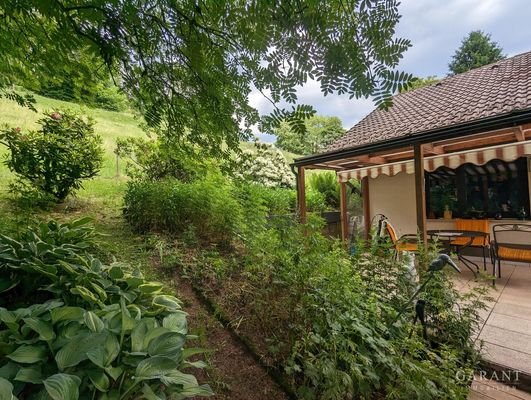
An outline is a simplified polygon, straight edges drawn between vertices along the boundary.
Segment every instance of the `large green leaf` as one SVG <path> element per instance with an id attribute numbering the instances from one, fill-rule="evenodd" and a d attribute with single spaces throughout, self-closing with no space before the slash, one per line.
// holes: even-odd
<path id="1" fill-rule="evenodd" d="M 135 373 L 135 377 L 140 380 L 153 379 L 158 379 L 163 376 L 169 373 L 177 368 L 177 362 L 168 357 L 157 356 L 151 357 L 140 362 L 137 367 Z"/>
<path id="2" fill-rule="evenodd" d="M 87 351 L 87 357 L 96 365 L 101 368 L 105 368 L 109 366 L 116 358 L 120 352 L 120 345 L 117 339 L 113 334 L 109 333 L 105 333 L 106 337 L 105 341 L 99 346 L 91 349 Z"/>
<path id="3" fill-rule="evenodd" d="M 13 386 L 10 382 L 5 379 L 0 377 L 0 399 L 3 400 L 16 400 L 16 398 L 13 394 Z"/>
<path id="4" fill-rule="evenodd" d="M 148 384 L 144 384 L 142 390 L 143 398 L 146 400 L 164 400 L 165 397 L 159 397 Z"/>
<path id="5" fill-rule="evenodd" d="M 179 333 L 175 332 L 169 332 L 161 335 L 157 337 L 150 342 L 148 347 L 148 351 L 149 355 L 154 356 L 165 356 L 176 360 L 180 357 L 183 345 L 184 345 L 186 338 L 185 336 Z"/>
<path id="6" fill-rule="evenodd" d="M 4 308 L 0 307 L 0 321 L 5 322 L 3 323 L 10 324 L 15 323 L 17 322 L 17 318 L 15 314 L 12 312 L 11 312 Z"/>
<path id="7" fill-rule="evenodd" d="M 102 392 L 106 392 L 109 388 L 110 384 L 109 378 L 106 375 L 102 370 L 88 370 L 87 373 L 88 376 L 91 381 L 98 390 Z"/>
<path id="8" fill-rule="evenodd" d="M 197 380 L 194 375 L 182 373 L 176 369 L 169 372 L 160 378 L 162 383 L 167 386 L 176 385 L 182 385 L 184 388 L 189 387 L 194 387 L 198 385 Z"/>
<path id="9" fill-rule="evenodd" d="M 188 329 L 187 324 L 186 313 L 182 311 L 176 311 L 171 314 L 167 316 L 163 319 L 163 326 L 174 332 L 177 332 L 186 335 Z"/>
<path id="10" fill-rule="evenodd" d="M 199 385 L 197 386 L 189 386 L 181 389 L 181 386 L 173 386 L 168 388 L 172 394 L 176 394 L 180 397 L 175 398 L 187 398 L 200 396 L 203 397 L 213 396 L 215 394 L 212 390 L 209 385 Z"/>
<path id="11" fill-rule="evenodd" d="M 24 318 L 23 320 L 26 324 L 28 326 L 33 330 L 39 334 L 40 339 L 45 341 L 49 341 L 55 338 L 55 334 L 51 325 L 48 323 L 36 318 Z"/>
<path id="12" fill-rule="evenodd" d="M 160 292 L 162 289 L 163 285 L 159 283 L 153 282 L 147 282 L 149 283 L 142 284 L 138 286 L 138 290 L 139 290 L 143 293 L 150 294 Z"/>
<path id="13" fill-rule="evenodd" d="M 102 332 L 104 328 L 104 324 L 102 320 L 93 312 L 91 311 L 87 311 L 84 316 L 84 321 L 86 325 L 91 331 L 96 332 Z"/>
<path id="14" fill-rule="evenodd" d="M 14 380 L 22 382 L 27 382 L 35 384 L 39 384 L 42 383 L 42 376 L 41 367 L 37 365 L 32 365 L 32 366 L 21 368 L 18 372 L 14 379 Z"/>
<path id="15" fill-rule="evenodd" d="M 78 295 L 86 301 L 90 303 L 90 302 L 98 304 L 102 304 L 98 297 L 91 291 L 87 288 L 82 286 L 77 286 L 74 288 L 70 289 L 71 294 L 76 294 Z"/>
<path id="16" fill-rule="evenodd" d="M 12 380 L 16 375 L 21 367 L 19 365 L 10 361 L 3 365 L 0 369 L 0 377 L 8 380 Z"/>
<path id="17" fill-rule="evenodd" d="M 46 389 L 50 397 L 54 400 L 78 400 L 79 396 L 79 387 L 81 382 L 80 378 L 74 375 L 59 373 L 49 377 L 43 382 Z"/>
<path id="18" fill-rule="evenodd" d="M 104 333 L 82 333 L 73 338 L 62 348 L 58 351 L 55 357 L 58 366 L 61 371 L 68 367 L 74 366 L 87 359 L 88 357 L 87 353 L 91 350 L 97 349 L 104 345 L 108 335 Z"/>
<path id="19" fill-rule="evenodd" d="M 164 295 L 156 295 L 153 299 L 153 305 L 163 307 L 170 311 L 180 310 L 181 306 L 181 301 L 175 297 L 174 296 Z"/>
<path id="20" fill-rule="evenodd" d="M 68 320 L 76 321 L 77 320 L 82 320 L 85 312 L 84 308 L 76 307 L 64 306 L 66 307 L 62 307 L 56 308 L 50 311 L 52 317 L 52 321 L 55 325 L 58 322 Z"/>
<path id="21" fill-rule="evenodd" d="M 34 345 L 23 345 L 18 347 L 15 351 L 6 356 L 13 361 L 20 363 L 26 364 L 30 364 L 46 360 L 48 352 L 46 346 Z"/>

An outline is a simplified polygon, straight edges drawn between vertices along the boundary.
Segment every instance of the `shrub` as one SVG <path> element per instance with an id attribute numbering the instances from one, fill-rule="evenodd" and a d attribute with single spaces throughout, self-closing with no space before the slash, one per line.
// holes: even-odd
<path id="1" fill-rule="evenodd" d="M 309 186 L 311 190 L 320 193 L 324 196 L 324 200 L 327 208 L 336 209 L 336 211 L 339 207 L 340 191 L 338 179 L 335 173 L 331 172 L 318 172 L 320 173 L 315 173 L 309 176 Z"/>
<path id="2" fill-rule="evenodd" d="M 128 106 L 128 102 L 126 96 L 122 93 L 121 93 L 117 87 L 111 84 L 102 84 L 98 85 L 92 105 L 96 107 L 112 111 L 120 112 L 126 110 Z"/>
<path id="3" fill-rule="evenodd" d="M 169 178 L 174 178 L 186 182 L 205 176 L 206 172 L 206 167 L 201 163 L 193 160 L 189 153 L 184 153 L 181 148 L 172 141 L 166 141 L 159 137 L 155 137 L 148 133 L 148 138 L 121 138 L 117 140 L 117 146 L 115 152 L 118 156 L 126 160 L 126 174 L 134 179 L 159 180 Z"/>
<path id="4" fill-rule="evenodd" d="M 294 176 L 290 169 L 286 159 L 281 151 L 270 145 L 263 143 L 255 143 L 255 150 L 244 150 L 237 171 L 237 176 L 251 182 L 260 184 L 269 187 L 292 187 L 294 183 Z"/>
<path id="5" fill-rule="evenodd" d="M 242 207 L 234 197 L 233 186 L 228 179 L 218 174 L 211 174 L 206 177 L 189 183 L 184 183 L 174 179 L 168 179 L 154 182 L 137 180 L 129 183 L 124 199 L 125 207 L 125 217 L 135 230 L 140 232 L 155 231 L 167 231 L 173 233 L 181 234 L 193 227 L 195 233 L 200 239 L 211 242 L 223 242 L 230 241 L 241 223 Z"/>
<path id="6" fill-rule="evenodd" d="M 437 274 L 421 294 L 427 303 L 428 340 L 424 339 L 420 325 L 413 326 L 413 305 L 393 324 L 401 307 L 405 305 L 416 287 L 404 262 L 398 262 L 378 248 L 359 250 L 355 256 L 349 256 L 338 242 L 327 239 L 320 232 L 323 222 L 310 215 L 305 226 L 280 221 L 254 233 L 246 243 L 246 268 L 235 280 L 239 285 L 244 276 L 253 293 L 223 291 L 222 300 L 229 310 L 238 307 L 238 315 L 244 315 L 247 321 L 238 328 L 245 333 L 248 329 L 267 341 L 271 352 L 263 357 L 273 358 L 276 365 L 283 365 L 299 398 L 314 399 L 391 398 L 395 399 L 432 398 L 462 399 L 467 395 L 469 380 L 459 381 L 460 376 L 471 376 L 479 358 L 472 339 L 480 321 L 479 312 L 483 307 L 484 289 L 476 288 L 466 295 L 454 290 L 448 271 Z M 426 263 L 434 253 L 421 256 L 418 266 L 421 284 L 427 278 Z M 231 282 L 216 284 L 220 288 L 231 287 Z M 202 270 L 203 277 L 215 275 Z"/>
<path id="7" fill-rule="evenodd" d="M 200 386 L 194 376 L 182 371 L 189 368 L 202 366 L 202 362 L 192 362 L 188 360 L 191 355 L 201 353 L 201 349 L 183 348 L 188 337 L 186 315 L 180 308 L 180 301 L 175 297 L 163 294 L 161 284 L 145 280 L 141 273 L 119 263 L 104 265 L 88 253 L 94 236 L 93 230 L 86 226 L 86 219 L 60 225 L 52 221 L 25 232 L 18 240 L 0 235 L 0 262 L 2 302 L 0 309 L 0 397 L 69 399 L 88 398 L 114 399 L 153 398 L 185 398 L 212 394 L 209 386 Z"/>
<path id="8" fill-rule="evenodd" d="M 71 112 L 56 112 L 45 113 L 45 117 L 38 121 L 41 126 L 40 130 L 22 133 L 19 128 L 5 129 L 0 132 L 0 141 L 8 147 L 10 154 L 5 162 L 9 169 L 16 174 L 19 180 L 28 182 L 35 188 L 54 197 L 57 201 L 62 201 L 69 195 L 82 187 L 82 181 L 96 176 L 102 164 L 103 151 L 101 145 L 101 138 L 94 133 L 92 121 L 83 118 Z"/>

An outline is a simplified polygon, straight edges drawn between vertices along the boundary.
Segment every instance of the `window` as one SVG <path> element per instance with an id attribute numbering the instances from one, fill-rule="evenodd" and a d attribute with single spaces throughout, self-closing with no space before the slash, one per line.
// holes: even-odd
<path id="1" fill-rule="evenodd" d="M 519 218 L 524 210 L 526 217 L 530 216 L 529 203 L 528 159 L 523 157 L 511 162 L 493 160 L 481 166 L 468 163 L 454 169 L 442 166 L 433 172 L 426 172 L 426 192 L 427 212 L 429 218 L 442 218 L 445 209 L 452 210 L 453 217 L 462 218 Z"/>

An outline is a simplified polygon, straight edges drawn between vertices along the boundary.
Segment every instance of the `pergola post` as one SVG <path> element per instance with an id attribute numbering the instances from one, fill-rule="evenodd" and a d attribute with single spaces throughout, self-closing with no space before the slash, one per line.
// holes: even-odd
<path id="1" fill-rule="evenodd" d="M 421 144 L 414 144 L 414 161 L 415 183 L 416 213 L 417 227 L 424 245 L 424 247 L 427 247 L 426 216 L 425 183 L 424 176 L 424 151 Z"/>
<path id="2" fill-rule="evenodd" d="M 341 233 L 341 237 L 342 241 L 346 242 L 348 238 L 348 218 L 347 195 L 346 182 L 340 182 L 340 213 Z"/>
<path id="3" fill-rule="evenodd" d="M 304 224 L 306 221 L 306 207 L 305 184 L 305 170 L 303 166 L 299 166 L 297 176 L 297 197 L 299 221 Z"/>
<path id="4" fill-rule="evenodd" d="M 363 214 L 365 234 L 365 239 L 368 240 L 370 239 L 370 234 L 371 222 L 370 211 L 369 188 L 369 179 L 366 175 L 366 177 L 362 178 L 361 183 L 362 200 L 363 208 Z"/>

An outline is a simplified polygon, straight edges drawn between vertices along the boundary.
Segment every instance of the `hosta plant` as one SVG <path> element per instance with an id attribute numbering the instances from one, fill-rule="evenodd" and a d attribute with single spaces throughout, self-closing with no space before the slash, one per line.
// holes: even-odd
<path id="1" fill-rule="evenodd" d="M 212 394 L 208 385 L 199 385 L 195 377 L 186 370 L 203 366 L 202 362 L 190 361 L 190 357 L 204 351 L 197 348 L 183 348 L 188 338 L 186 313 L 182 311 L 179 299 L 162 293 L 162 284 L 146 281 L 140 272 L 131 270 L 127 265 L 116 263 L 105 265 L 87 253 L 93 234 L 84 221 L 77 221 L 70 224 L 48 223 L 27 232 L 18 240 L 4 236 L 0 236 L 0 271 L 3 285 L 2 306 L 0 312 L 0 398 L 49 399 L 93 399 L 112 400 L 140 398 L 153 399 L 179 399 Z M 31 287 L 20 290 L 21 282 Z M 36 296 L 27 296 L 28 290 L 33 290 Z"/>

